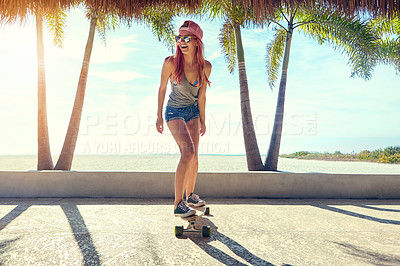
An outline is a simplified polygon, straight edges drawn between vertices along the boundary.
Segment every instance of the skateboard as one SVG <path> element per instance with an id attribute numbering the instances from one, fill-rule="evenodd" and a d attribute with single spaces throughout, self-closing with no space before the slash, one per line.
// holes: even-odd
<path id="1" fill-rule="evenodd" d="M 192 208 L 201 213 L 197 215 L 197 213 L 187 217 L 180 217 L 182 220 L 190 222 L 189 223 L 186 229 L 184 226 L 175 226 L 175 236 L 181 236 L 185 233 L 188 232 L 201 233 L 203 237 L 210 237 L 211 233 L 211 227 L 209 226 L 204 226 L 200 229 L 196 228 L 196 220 L 201 217 L 204 216 L 211 216 L 210 213 L 210 209 L 211 208 L 203 206 L 205 207 L 194 207 Z"/>

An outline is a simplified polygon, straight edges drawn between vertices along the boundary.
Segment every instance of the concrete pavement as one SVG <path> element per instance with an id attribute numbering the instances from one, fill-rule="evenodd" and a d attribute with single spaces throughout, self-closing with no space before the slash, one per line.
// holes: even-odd
<path id="1" fill-rule="evenodd" d="M 184 221 L 172 215 L 172 199 L 98 198 L 27 198 L 23 199 L 3 198 L 0 201 L 0 265 L 260 265 L 400 265 L 400 200 L 343 200 L 247 199 L 207 199 L 213 217 L 199 218 L 199 225 L 210 225 L 212 229 L 211 238 L 203 238 L 199 235 L 192 234 L 177 238 L 174 234 L 174 225 L 187 225 Z"/>

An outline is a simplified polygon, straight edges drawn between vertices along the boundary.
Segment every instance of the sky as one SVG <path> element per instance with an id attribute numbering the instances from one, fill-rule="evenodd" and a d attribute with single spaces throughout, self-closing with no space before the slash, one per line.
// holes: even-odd
<path id="1" fill-rule="evenodd" d="M 400 145 L 400 77 L 393 68 L 386 66 L 377 67 L 370 81 L 350 77 L 351 70 L 347 63 L 347 58 L 327 45 L 319 45 L 300 33 L 294 33 L 290 57 L 286 95 L 284 124 L 280 153 L 285 154 L 300 151 L 334 152 L 339 151 L 348 153 Z M 133 23 L 129 29 L 125 24 L 115 31 L 107 33 L 105 44 L 96 32 L 90 66 L 79 136 L 75 154 L 116 155 L 179 153 L 178 149 L 166 125 L 164 135 L 156 132 L 157 99 L 162 63 L 172 52 L 152 34 L 148 26 Z M 1 127 L 0 134 L 0 155 L 24 155 L 37 153 L 37 85 L 36 34 L 34 18 L 30 17 L 23 25 L 4 26 L 0 28 L 0 110 Z M 245 154 L 241 121 L 238 71 L 229 73 L 217 38 L 222 25 L 220 20 L 211 21 L 195 19 L 204 31 L 205 58 L 212 63 L 211 86 L 207 90 L 206 121 L 207 131 L 200 141 L 199 154 Z M 45 27 L 45 56 L 48 123 L 52 155 L 60 154 L 73 105 L 90 24 L 82 10 L 76 9 L 68 13 L 64 44 L 62 48 L 54 46 L 52 38 Z M 242 33 L 253 118 L 260 152 L 265 155 L 268 149 L 275 111 L 278 88 L 271 90 L 268 84 L 265 62 L 266 46 L 271 40 L 273 33 L 270 29 L 243 29 Z M 179 17 L 175 19 L 176 30 L 187 17 Z M 169 85 L 164 106 L 170 90 Z"/>

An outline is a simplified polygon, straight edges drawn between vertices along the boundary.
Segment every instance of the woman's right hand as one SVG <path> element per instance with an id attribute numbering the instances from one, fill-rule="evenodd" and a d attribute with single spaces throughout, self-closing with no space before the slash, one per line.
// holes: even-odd
<path id="1" fill-rule="evenodd" d="M 161 117 L 157 117 L 156 126 L 158 132 L 162 134 L 163 132 L 163 118 Z"/>

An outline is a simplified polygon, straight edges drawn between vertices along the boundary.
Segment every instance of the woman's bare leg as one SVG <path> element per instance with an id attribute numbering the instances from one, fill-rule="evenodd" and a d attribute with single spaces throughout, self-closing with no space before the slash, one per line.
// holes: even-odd
<path id="1" fill-rule="evenodd" d="M 187 125 L 188 129 L 195 148 L 195 158 L 193 159 L 193 163 L 189 171 L 186 186 L 185 185 L 186 191 L 186 196 L 189 196 L 192 192 L 193 194 L 197 178 L 198 168 L 198 156 L 199 138 L 200 124 L 200 120 L 198 117 L 197 119 L 193 119 L 189 121 L 188 121 Z"/>
<path id="2" fill-rule="evenodd" d="M 189 175 L 189 171 L 191 168 L 196 157 L 196 150 L 189 131 L 188 127 L 184 121 L 180 119 L 175 119 L 168 122 L 167 124 L 180 150 L 181 156 L 180 160 L 177 167 L 175 177 L 175 197 L 174 208 L 176 208 L 178 203 L 183 200 L 183 196 L 185 189 L 186 182 Z"/>

